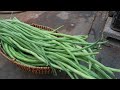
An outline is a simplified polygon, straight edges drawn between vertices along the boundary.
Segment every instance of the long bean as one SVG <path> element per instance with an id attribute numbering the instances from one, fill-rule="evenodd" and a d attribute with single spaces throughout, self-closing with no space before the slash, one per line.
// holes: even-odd
<path id="1" fill-rule="evenodd" d="M 30 25 L 26 23 L 22 22 L 16 18 L 14 18 L 12 19 L 0 20 L 0 46 L 3 50 L 5 54 L 9 56 L 10 58 L 14 59 L 18 62 L 25 65 L 36 67 L 43 66 L 47 66 L 51 67 L 53 71 L 57 71 L 55 70 L 58 69 L 64 71 L 73 79 L 85 78 L 90 79 L 100 79 L 105 78 L 110 79 L 114 77 L 114 73 L 112 72 L 120 72 L 120 70 L 105 66 L 103 64 L 96 60 L 95 55 L 99 53 L 98 51 L 101 47 L 101 43 L 102 44 L 106 43 L 106 41 L 97 40 L 96 42 L 92 43 L 86 41 L 86 39 L 89 37 L 85 35 L 70 35 L 59 33 L 54 32 L 55 31 L 61 27 L 52 30 L 54 30 L 53 32 L 44 30 L 44 29 L 37 28 Z"/>

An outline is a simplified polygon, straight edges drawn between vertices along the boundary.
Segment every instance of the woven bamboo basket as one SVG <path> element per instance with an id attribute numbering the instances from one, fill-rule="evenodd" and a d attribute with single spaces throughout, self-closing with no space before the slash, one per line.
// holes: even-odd
<path id="1" fill-rule="evenodd" d="M 19 63 L 15 60 L 11 59 L 3 52 L 2 48 L 0 48 L 0 54 L 8 60 L 19 67 L 20 68 L 25 71 L 34 73 L 35 74 L 48 74 L 52 73 L 52 69 L 49 67 L 39 67 L 31 66 L 23 65 Z M 49 27 L 41 25 L 36 24 L 32 24 L 30 25 L 41 29 L 42 29 L 50 31 L 53 31 L 53 29 Z"/>

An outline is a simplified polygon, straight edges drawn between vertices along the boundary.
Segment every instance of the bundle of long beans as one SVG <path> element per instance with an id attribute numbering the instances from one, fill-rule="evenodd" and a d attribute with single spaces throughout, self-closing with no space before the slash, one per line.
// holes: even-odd
<path id="1" fill-rule="evenodd" d="M 73 35 L 75 36 L 59 33 L 57 33 L 53 31 L 46 31 L 42 29 L 39 29 L 30 25 L 20 21 L 16 18 L 12 18 L 14 19 L 6 19 L 0 20 L 0 43 L 1 47 L 6 55 L 12 59 L 22 64 L 36 67 L 47 66 L 51 67 L 54 72 L 57 69 L 64 71 L 73 79 L 85 78 L 86 79 L 110 79 L 115 78 L 114 72 L 120 72 L 120 70 L 118 69 L 116 69 L 105 66 L 99 62 L 95 59 L 96 54 L 98 54 L 98 50 L 101 46 L 102 43 L 106 43 L 104 42 L 99 40 L 93 43 L 90 43 L 86 41 L 87 37 L 86 35 Z"/>

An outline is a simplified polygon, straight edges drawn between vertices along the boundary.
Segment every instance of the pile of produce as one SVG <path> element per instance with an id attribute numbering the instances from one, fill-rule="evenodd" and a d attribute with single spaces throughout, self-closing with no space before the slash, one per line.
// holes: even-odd
<path id="1" fill-rule="evenodd" d="M 106 42 L 99 40 L 93 43 L 90 43 L 86 41 L 87 37 L 86 35 L 70 35 L 59 33 L 53 32 L 57 30 L 52 31 L 48 31 L 41 29 L 39 29 L 30 25 L 20 21 L 16 18 L 12 18 L 14 19 L 6 19 L 0 20 L 0 48 L 2 48 L 5 54 L 10 58 L 17 61 L 18 62 L 25 65 L 37 67 L 42 67 L 47 66 L 51 67 L 54 72 L 58 69 L 59 70 L 66 72 L 70 77 L 72 79 L 77 79 L 81 78 L 88 79 L 110 79 L 115 78 L 114 72 L 120 72 L 120 70 L 118 69 L 116 69 L 105 66 L 96 60 L 95 57 L 101 47 L 101 44 Z"/>

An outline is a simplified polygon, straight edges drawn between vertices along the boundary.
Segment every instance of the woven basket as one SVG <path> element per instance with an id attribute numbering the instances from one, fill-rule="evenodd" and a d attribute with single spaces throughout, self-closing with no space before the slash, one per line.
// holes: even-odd
<path id="1" fill-rule="evenodd" d="M 10 59 L 3 51 L 1 47 L 0 52 L 0 54 L 11 62 L 16 65 L 20 68 L 25 71 L 31 72 L 37 74 L 48 74 L 52 73 L 52 69 L 49 67 L 39 67 L 31 66 L 23 65 L 19 63 L 15 60 Z M 41 29 L 42 29 L 50 31 L 53 31 L 53 29 L 49 27 L 41 25 L 33 24 L 30 25 Z"/>

